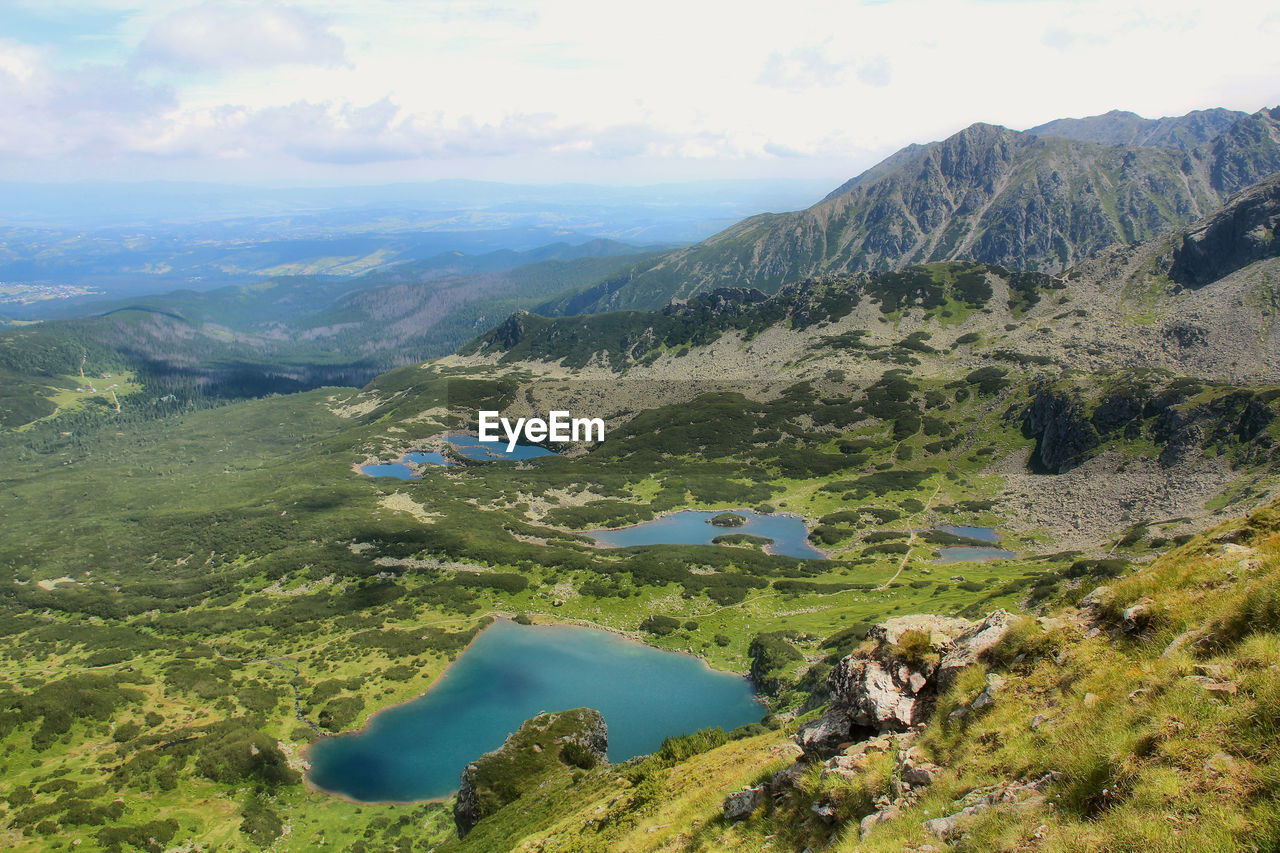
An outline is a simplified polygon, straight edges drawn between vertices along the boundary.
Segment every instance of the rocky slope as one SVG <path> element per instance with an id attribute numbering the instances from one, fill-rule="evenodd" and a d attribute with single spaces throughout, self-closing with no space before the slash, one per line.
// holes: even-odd
<path id="1" fill-rule="evenodd" d="M 1212 213 L 1234 193 L 1280 170 L 1280 112 L 1264 110 L 1244 116 L 1210 137 L 1221 116 L 1185 138 L 1208 137 L 1195 149 L 1156 145 L 1105 145 L 977 123 L 942 141 L 904 149 L 803 212 L 754 216 L 699 244 L 638 265 L 579 294 L 542 305 L 538 313 L 569 314 L 661 306 L 670 300 L 725 286 L 749 286 L 771 293 L 786 283 L 821 273 L 897 268 L 931 261 L 970 259 L 1022 270 L 1060 271 L 1110 245 L 1140 242 Z"/>
<path id="2" fill-rule="evenodd" d="M 541 361 L 578 369 L 594 365 L 635 378 L 690 379 L 700 376 L 759 378 L 815 349 L 832 350 L 823 367 L 855 372 L 870 363 L 913 361 L 940 374 L 952 369 L 1021 364 L 1026 367 L 1098 371 L 1122 368 L 1153 368 L 1178 374 L 1228 381 L 1280 382 L 1280 294 L 1275 226 L 1280 219 L 1280 177 L 1271 178 L 1236 195 L 1230 203 L 1190 226 L 1135 246 L 1114 246 L 1059 276 L 1014 272 L 999 266 L 956 263 L 905 268 L 901 271 L 827 275 L 787 284 L 770 297 L 756 288 L 723 288 L 650 312 L 615 312 L 564 319 L 520 313 L 459 350 L 471 363 Z"/>
<path id="3" fill-rule="evenodd" d="M 1052 604 L 1020 617 L 998 611 L 977 622 L 920 615 L 887 619 L 830 672 L 830 702 L 795 725 L 714 747 L 659 772 L 609 768 L 589 773 L 577 796 L 546 798 L 534 791 L 492 818 L 513 828 L 496 849 L 551 851 L 604 849 L 634 851 L 829 850 L 833 853 L 960 850 L 1054 851 L 1225 851 L 1270 849 L 1280 837 L 1280 816 L 1271 782 L 1280 762 L 1275 745 L 1280 659 L 1280 508 L 1274 506 L 1217 528 L 1102 588 L 1085 576 L 1061 584 Z M 547 813 L 536 832 L 522 832 L 520 820 L 535 810 Z"/>

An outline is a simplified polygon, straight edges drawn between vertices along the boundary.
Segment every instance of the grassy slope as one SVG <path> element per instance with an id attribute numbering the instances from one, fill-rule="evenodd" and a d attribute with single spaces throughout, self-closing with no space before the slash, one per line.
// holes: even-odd
<path id="1" fill-rule="evenodd" d="M 599 771 L 577 796 L 560 792 L 516 803 L 494 817 L 488 831 L 489 849 L 683 851 L 798 849 L 808 843 L 839 851 L 894 851 L 908 849 L 1096 851 L 1272 850 L 1280 836 L 1280 805 L 1274 796 L 1280 760 L 1275 741 L 1280 702 L 1280 504 L 1246 519 L 1215 529 L 1117 581 L 1102 611 L 1092 620 L 1071 604 L 1086 588 L 1064 588 L 1065 607 L 1038 623 L 1029 620 L 997 649 L 992 663 L 975 665 L 942 700 L 922 739 L 923 751 L 944 769 L 917 803 L 861 840 L 857 819 L 872 811 L 865 793 L 893 796 L 892 777 L 879 765 L 858 781 L 819 781 L 811 772 L 793 797 L 765 807 L 743 824 L 727 825 L 719 815 L 721 798 L 780 767 L 780 732 L 729 743 L 662 772 L 656 797 L 626 779 L 627 772 Z M 1061 774 L 1044 803 L 1024 808 L 1000 807 L 981 813 L 964 825 L 966 836 L 947 845 L 925 831 L 924 821 L 957 812 L 969 791 L 1051 771 Z M 994 706 L 955 722 L 949 714 L 983 689 L 988 671 L 1009 677 Z M 1140 632 L 1122 632 L 1121 610 L 1148 600 L 1152 618 Z M 836 804 L 847 823 L 831 827 L 817 821 L 807 807 L 821 796 Z M 1208 693 L 1192 677 L 1206 672 L 1234 687 L 1235 693 Z M 1172 653 L 1164 650 L 1185 631 L 1195 639 Z M 536 832 L 526 832 L 528 813 L 544 815 Z M 1033 729 L 1031 719 L 1039 713 L 1048 720 Z"/>

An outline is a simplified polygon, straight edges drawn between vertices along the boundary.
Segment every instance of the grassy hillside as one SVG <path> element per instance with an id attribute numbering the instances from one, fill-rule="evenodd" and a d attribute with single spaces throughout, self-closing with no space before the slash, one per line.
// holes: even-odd
<path id="1" fill-rule="evenodd" d="M 553 394 L 592 394 L 601 384 L 524 362 L 499 368 L 432 363 L 387 373 L 365 389 L 326 389 L 66 436 L 46 431 L 2 449 L 7 533 L 0 547 L 4 619 L 4 770 L 13 787 L 4 812 L 6 844 L 17 849 L 100 849 L 190 840 L 227 849 L 340 849 L 445 842 L 453 833 L 447 805 L 377 806 L 338 803 L 301 785 L 301 750 L 319 733 L 360 725 L 373 711 L 421 692 L 492 614 L 605 626 L 752 676 L 773 698 L 773 726 L 813 702 L 834 659 L 885 615 L 924 612 L 969 615 L 1036 605 L 1065 581 L 1106 578 L 1177 546 L 1217 512 L 1256 504 L 1275 484 L 1275 393 L 1131 374 L 1048 388 L 1026 367 L 924 373 L 876 362 L 870 380 L 834 377 L 820 359 L 779 367 L 770 382 L 722 387 L 606 382 L 610 431 L 603 445 L 524 463 L 423 468 L 418 481 L 375 481 L 353 472 L 354 463 L 440 445 L 440 434 L 469 422 L 478 408 L 514 409 Z M 832 560 L 808 561 L 770 555 L 749 544 L 591 549 L 580 531 L 641 520 L 678 507 L 778 509 L 801 514 Z M 1118 492 L 1136 515 L 1082 531 L 1021 508 L 1021 488 L 1071 483 L 1103 466 L 1159 466 L 1169 443 L 1223 461 L 1221 472 L 1192 493 L 1177 485 L 1178 460 L 1166 470 L 1183 512 L 1158 515 L 1159 500 Z M 1045 442 L 1028 420 L 1037 400 L 1071 396 L 1096 443 L 1064 474 L 1036 473 L 1027 462 Z M 707 784 L 694 804 L 677 797 L 684 774 L 669 755 L 630 781 L 675 828 L 650 835 L 638 802 L 631 823 L 642 840 L 673 838 L 723 793 Z M 930 530 L 943 523 L 996 526 L 1015 559 L 938 566 L 938 550 L 967 540 Z M 549 785 L 538 794 L 562 804 L 521 818 L 526 833 L 545 833 L 584 789 Z M 731 788 L 785 755 L 768 752 L 706 774 Z M 1114 424 L 1096 415 L 1118 388 L 1139 396 L 1136 419 Z M 777 733 L 734 742 L 725 749 L 765 749 L 782 743 Z M 1195 440 L 1159 429 L 1174 417 L 1197 427 Z M 598 791 L 622 790 L 615 776 L 601 776 Z M 1238 429 L 1251 405 L 1259 428 Z M 1053 485 L 1037 506 L 1059 507 Z M 475 838 L 493 838 L 482 820 Z"/>
<path id="2" fill-rule="evenodd" d="M 172 411 L 275 393 L 291 393 L 323 385 L 362 384 L 389 368 L 445 354 L 511 312 L 584 285 L 640 256 L 579 256 L 584 251 L 618 252 L 625 245 L 598 241 L 585 247 L 552 246 L 543 251 L 485 256 L 394 267 L 357 278 L 293 276 L 200 293 L 189 291 L 139 298 L 102 307 L 91 317 L 47 321 L 0 332 L 0 429 L 20 428 L 42 418 L 119 403 L 135 418 L 156 417 Z M 135 381 L 116 395 L 87 393 L 81 401 L 68 394 L 81 385 L 80 370 L 93 380 L 128 372 Z M 504 265 L 543 255 L 547 258 L 508 269 Z M 81 421 L 62 419 L 61 431 L 75 430 Z M 144 388 L 134 399 L 117 399 Z"/>
<path id="3" fill-rule="evenodd" d="M 1272 850 L 1280 834 L 1274 781 L 1280 765 L 1275 746 L 1280 633 L 1275 600 L 1280 577 L 1280 506 L 1274 506 L 1213 530 L 1117 580 L 1089 606 L 1076 606 L 1089 585 L 1062 583 L 1042 617 L 1024 619 L 985 660 L 964 671 L 917 737 L 890 739 L 839 773 L 822 764 L 798 765 L 799 776 L 742 822 L 725 821 L 720 800 L 789 766 L 797 753 L 781 731 L 733 741 L 674 763 L 654 759 L 593 772 L 570 788 L 545 788 L 516 802 L 480 824 L 487 831 L 447 850 L 707 851 L 821 848 L 838 851 L 957 850 L 1132 851 Z M 1025 792 L 944 825 L 928 822 L 954 815 L 994 791 L 1015 791 L 1014 780 L 1035 780 L 1050 777 L 1042 792 Z M 930 783 L 903 786 L 904 761 L 935 767 Z M 975 698 L 992 683 L 1001 684 L 993 702 L 977 709 Z M 861 819 L 892 809 L 891 816 L 861 831 Z"/>
<path id="4" fill-rule="evenodd" d="M 10 435 L 0 448 L 5 534 L 0 540 L 1 844 L 15 850 L 313 849 L 644 850 L 857 848 L 860 819 L 878 813 L 866 849 L 1046 847 L 1228 849 L 1273 835 L 1268 717 L 1280 461 L 1280 404 L 1270 314 L 1232 308 L 1259 294 L 1276 261 L 1265 257 L 1193 290 L 1153 273 L 1151 248 L 1116 257 L 1108 286 L 961 262 L 801 282 L 771 298 L 747 290 L 713 293 L 661 312 L 612 314 L 578 323 L 519 314 L 462 355 L 400 367 L 369 382 L 148 417 L 140 407 L 68 413 Z M 496 617 L 600 626 L 749 677 L 769 705 L 762 722 L 733 732 L 675 733 L 658 754 L 615 768 L 542 758 L 536 788 L 485 776 L 478 788 L 518 794 L 458 839 L 449 803 L 353 804 L 306 788 L 306 745 L 425 691 L 477 632 Z M 870 626 L 913 613 L 974 620 L 1000 608 L 1019 615 L 1016 631 L 946 688 L 911 760 L 936 766 L 928 784 L 902 789 L 904 743 L 889 737 L 835 769 L 814 763 L 785 776 L 744 823 L 717 818 L 723 799 L 795 765 L 789 736 L 839 694 L 829 683 L 851 653 L 932 661 L 930 638 L 881 642 Z M 636 523 L 682 508 L 797 514 L 826 560 L 782 557 L 726 527 L 717 544 L 595 548 L 590 531 Z M 490 408 L 518 417 L 555 408 L 604 417 L 607 438 L 516 464 L 463 462 L 444 439 Z M 371 479 L 359 467 L 416 449 L 454 454 L 455 466 L 417 465 L 415 480 Z M 86 354 L 70 340 L 22 369 L 64 378 Z M 959 834 L 927 835 L 921 821 L 952 815 L 986 796 L 1020 802 L 963 815 Z M 951 547 L 986 547 L 987 527 L 1011 557 L 946 562 Z"/>

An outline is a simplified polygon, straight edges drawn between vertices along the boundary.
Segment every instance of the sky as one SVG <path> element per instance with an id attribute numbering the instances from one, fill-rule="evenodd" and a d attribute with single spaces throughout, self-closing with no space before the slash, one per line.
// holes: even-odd
<path id="1" fill-rule="evenodd" d="M 1280 101 L 1280 7 L 1264 2 L 1157 0 L 1006 2 L 999 0 L 788 0 L 781 2 L 698 0 L 359 0 L 2 0 L 0 27 L 0 180 L 182 180 L 333 185 L 462 178 L 532 183 L 577 181 L 624 184 L 731 178 L 831 178 L 833 187 L 905 144 L 943 138 L 977 120 L 1023 129 L 1056 118 L 1127 109 L 1152 118 L 1218 105 L 1252 112 Z"/>

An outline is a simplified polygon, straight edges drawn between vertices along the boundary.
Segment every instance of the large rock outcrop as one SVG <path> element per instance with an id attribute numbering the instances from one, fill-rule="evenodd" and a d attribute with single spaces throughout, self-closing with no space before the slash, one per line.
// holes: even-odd
<path id="1" fill-rule="evenodd" d="M 1098 434 L 1091 422 L 1083 402 L 1077 395 L 1057 389 L 1045 388 L 1038 391 L 1025 413 L 1024 432 L 1037 440 L 1035 459 L 1044 470 L 1053 473 L 1064 473 L 1079 464 L 1100 442 Z"/>
<path id="2" fill-rule="evenodd" d="M 581 708 L 561 712 L 541 714 L 528 720 L 498 749 L 486 754 L 467 766 L 461 774 L 460 787 L 453 813 L 456 828 L 460 837 L 465 837 L 480 820 L 512 802 L 556 772 L 566 772 L 573 767 L 586 769 L 606 762 L 607 728 L 603 716 L 594 709 Z"/>
<path id="3" fill-rule="evenodd" d="M 1280 228 L 1280 173 L 1249 188 L 1219 211 L 1211 215 L 1185 234 L 1174 250 L 1169 275 L 1174 281 L 1195 288 L 1214 282 L 1247 265 L 1266 258 L 1280 256 L 1280 241 L 1275 234 Z"/>
<path id="4" fill-rule="evenodd" d="M 804 726 L 795 738 L 808 760 L 821 759 L 834 754 L 846 744 L 885 732 L 903 732 L 926 721 L 934 709 L 939 693 L 948 688 L 956 673 L 977 661 L 1003 638 L 1014 617 L 1000 609 L 977 623 L 943 617 L 909 616 L 895 618 L 875 627 L 868 636 L 877 642 L 872 650 L 843 657 L 827 678 L 831 701 L 828 711 L 818 720 Z M 928 651 L 914 646 L 908 651 L 903 650 L 909 632 L 921 646 L 925 635 L 928 639 Z"/>

